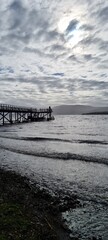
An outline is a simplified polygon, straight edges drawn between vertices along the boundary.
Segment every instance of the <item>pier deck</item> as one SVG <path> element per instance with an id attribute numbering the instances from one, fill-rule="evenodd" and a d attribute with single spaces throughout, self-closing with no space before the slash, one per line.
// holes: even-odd
<path id="1" fill-rule="evenodd" d="M 6 104 L 0 104 L 0 125 L 3 125 L 7 123 L 13 124 L 14 123 L 18 123 L 34 121 L 52 120 L 55 118 L 52 115 L 52 111 L 51 107 L 45 109 L 41 109 L 26 107 L 15 106 Z"/>

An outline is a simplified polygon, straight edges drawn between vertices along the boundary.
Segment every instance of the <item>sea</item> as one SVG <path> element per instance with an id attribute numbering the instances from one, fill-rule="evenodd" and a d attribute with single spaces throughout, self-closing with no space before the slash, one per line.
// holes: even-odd
<path id="1" fill-rule="evenodd" d="M 108 240 L 108 115 L 56 115 L 54 121 L 35 122 L 0 126 L 0 167 L 6 169 L 14 171 L 28 178 L 31 183 L 38 184 L 39 189 L 43 189 L 53 196 L 60 192 L 64 195 L 68 193 L 70 196 L 74 194 L 79 199 L 80 203 L 79 207 L 69 209 L 63 212 L 62 213 L 62 219 L 69 230 L 70 238 L 75 239 L 99 239 Z"/>

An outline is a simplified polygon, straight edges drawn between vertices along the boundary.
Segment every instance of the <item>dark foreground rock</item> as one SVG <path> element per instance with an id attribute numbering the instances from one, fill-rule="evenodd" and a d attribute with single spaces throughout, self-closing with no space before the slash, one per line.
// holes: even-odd
<path id="1" fill-rule="evenodd" d="M 62 224 L 60 216 L 60 212 L 61 212 L 73 207 L 78 204 L 78 201 L 74 195 L 71 199 L 67 195 L 60 202 L 60 198 L 51 196 L 43 190 L 41 190 L 35 186 L 29 184 L 28 179 L 17 174 L 13 172 L 0 169 L 0 240 L 20 240 L 18 239 L 25 240 L 66 240 L 70 239 L 68 234 Z"/>

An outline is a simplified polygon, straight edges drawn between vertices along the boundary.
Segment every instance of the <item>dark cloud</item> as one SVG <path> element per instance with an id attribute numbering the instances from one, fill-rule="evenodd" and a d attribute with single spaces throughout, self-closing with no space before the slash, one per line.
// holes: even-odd
<path id="1" fill-rule="evenodd" d="M 83 78 L 87 78 L 87 76 L 85 75 L 80 76 Z"/>
<path id="2" fill-rule="evenodd" d="M 7 46 L 2 46 L 1 44 L 0 49 L 0 56 L 7 55 L 9 54 L 10 50 L 11 49 L 7 49 Z M 1 41 L 0 42 L 4 43 L 3 39 L 1 36 Z M 5 45 L 6 44 L 4 44 L 4 45 Z"/>
<path id="3" fill-rule="evenodd" d="M 55 30 L 51 30 L 47 29 L 49 30 L 43 29 L 39 29 L 37 33 L 36 34 L 36 38 L 46 41 L 46 42 L 57 41 L 57 40 L 64 41 L 63 36 L 62 34 L 58 33 L 56 29 Z"/>
<path id="4" fill-rule="evenodd" d="M 19 84 L 27 84 L 25 85 L 27 88 L 28 84 L 32 84 L 30 85 L 33 86 L 35 85 L 40 89 L 41 93 L 46 92 L 46 90 L 47 86 L 54 87 L 54 88 L 58 88 L 59 85 L 59 87 L 62 86 L 63 88 L 64 84 L 63 86 L 63 80 L 62 82 L 61 78 L 56 78 L 56 76 L 42 77 L 35 77 L 37 76 L 30 78 L 31 77 L 26 78 L 22 76 L 20 76 L 16 78 L 10 77 L 6 78 L 2 78 L 0 81 L 2 82 L 13 83 L 13 81 L 16 85 Z M 57 76 L 60 77 L 62 76 Z"/>
<path id="5" fill-rule="evenodd" d="M 44 73 L 44 68 L 43 67 L 38 65 L 38 67 L 40 71 L 40 72 Z"/>
<path id="6" fill-rule="evenodd" d="M 46 59 L 51 58 L 49 59 L 53 58 L 52 59 L 54 58 L 54 55 L 55 54 L 51 53 L 51 49 L 49 53 L 48 50 L 50 47 L 44 49 L 44 51 L 40 50 L 41 49 L 30 47 L 32 48 L 28 47 L 26 47 L 22 50 L 24 51 L 22 52 L 29 53 L 37 55 L 37 58 L 39 56 L 41 58 L 45 58 Z"/>
<path id="7" fill-rule="evenodd" d="M 99 10 L 98 17 L 102 20 L 100 21 L 104 22 L 104 24 L 108 22 L 108 6 L 103 7 L 100 11 Z"/>
<path id="8" fill-rule="evenodd" d="M 89 61 L 93 59 L 93 58 L 92 54 L 85 54 L 84 56 L 85 60 Z"/>
<path id="9" fill-rule="evenodd" d="M 12 67 L 8 66 L 9 67 L 0 67 L 0 74 L 5 73 L 14 73 L 14 69 L 13 71 Z"/>
<path id="10" fill-rule="evenodd" d="M 13 71 L 12 67 L 7 67 L 8 72 L 10 73 L 14 73 L 14 69 Z"/>
<path id="11" fill-rule="evenodd" d="M 64 75 L 64 73 L 54 73 L 51 75 L 63 77 Z"/>
<path id="12" fill-rule="evenodd" d="M 82 62 L 77 58 L 79 57 L 77 57 L 73 54 L 68 56 L 68 60 L 69 60 L 75 63 Z"/>
<path id="13" fill-rule="evenodd" d="M 43 53 L 41 52 L 43 51 L 41 51 L 37 48 L 30 47 L 32 48 L 28 47 L 24 47 L 23 51 L 29 53 L 35 53 L 42 56 L 43 55 L 45 54 Z"/>
<path id="14" fill-rule="evenodd" d="M 94 28 L 94 26 L 89 24 L 84 24 L 78 28 L 81 30 L 88 31 L 92 31 Z"/>
<path id="15" fill-rule="evenodd" d="M 0 67 L 0 72 L 4 71 L 4 68 L 2 67 Z"/>
<path id="16" fill-rule="evenodd" d="M 26 13 L 26 9 L 22 6 L 22 4 L 20 0 L 16 1 L 16 0 L 12 2 L 12 5 L 11 3 L 8 10 L 10 14 L 10 20 L 9 18 L 10 22 L 10 27 L 11 31 L 13 29 L 15 29 L 21 25 L 22 25 L 22 18 L 25 14 Z"/>
<path id="17" fill-rule="evenodd" d="M 55 91 L 60 91 L 61 88 L 61 90 L 64 89 L 65 84 L 59 77 L 58 79 L 54 78 L 55 79 L 51 79 L 49 82 L 48 80 L 46 84 L 48 88 L 48 89 L 52 91 L 52 90 L 54 91 L 57 90 Z"/>
<path id="18" fill-rule="evenodd" d="M 28 69 L 24 69 L 26 70 L 20 70 L 23 72 L 30 72 L 30 70 Z"/>
<path id="19" fill-rule="evenodd" d="M 86 54 L 85 53 L 84 58 L 86 61 L 91 61 L 97 64 L 100 62 L 101 58 L 97 56 L 95 56 L 91 54 Z"/>
<path id="20" fill-rule="evenodd" d="M 87 91 L 98 90 L 106 90 L 104 89 L 108 88 L 108 82 L 102 81 L 92 80 L 78 79 L 78 83 L 80 84 L 78 84 L 80 88 L 86 91 L 87 89 Z"/>
<path id="21" fill-rule="evenodd" d="M 74 94 L 74 93 L 77 89 L 77 83 L 76 79 L 68 78 L 65 85 L 65 90 L 67 87 L 68 92 L 72 94 Z"/>
<path id="22" fill-rule="evenodd" d="M 107 101 L 108 94 L 108 90 L 104 91 L 103 92 L 104 97 L 106 97 L 106 101 Z M 107 103 L 108 102 L 106 102 L 106 103 Z"/>
<path id="23" fill-rule="evenodd" d="M 47 41 L 51 41 L 56 40 L 60 37 L 60 33 L 59 35 L 58 32 L 56 30 L 53 30 L 49 31 L 43 34 L 45 34 L 45 40 Z"/>
<path id="24" fill-rule="evenodd" d="M 102 63 L 98 63 L 97 68 L 101 70 L 102 68 L 104 71 L 108 69 L 107 62 L 105 61 L 100 62 Z"/>
<path id="25" fill-rule="evenodd" d="M 107 76 L 108 75 L 104 73 L 99 76 L 102 78 L 106 78 Z"/>
<path id="26" fill-rule="evenodd" d="M 101 42 L 101 38 L 97 37 L 95 37 L 95 33 L 94 35 L 86 37 L 82 40 L 80 41 L 80 45 L 81 43 L 84 47 L 86 45 L 87 46 L 94 45 L 92 44 L 97 45 L 99 45 Z"/>
<path id="27" fill-rule="evenodd" d="M 6 77 L 5 79 L 3 76 L 1 80 L 0 78 L 0 81 L 2 84 L 6 83 L 6 86 L 8 82 L 9 83 L 17 82 L 17 79 L 10 77 Z M 3 82 L 4 83 L 2 83 L 2 82 Z"/>
<path id="28" fill-rule="evenodd" d="M 99 45 L 99 49 L 103 51 L 108 51 L 108 41 L 101 40 Z"/>
<path id="29" fill-rule="evenodd" d="M 75 30 L 79 22 L 75 19 L 71 20 L 67 28 L 66 29 L 66 33 L 67 33 L 71 32 Z"/>
<path id="30" fill-rule="evenodd" d="M 65 49 L 63 45 L 56 43 L 58 44 L 53 44 L 50 48 L 51 51 L 58 51 L 56 52 L 60 51 L 58 52 L 65 51 Z"/>

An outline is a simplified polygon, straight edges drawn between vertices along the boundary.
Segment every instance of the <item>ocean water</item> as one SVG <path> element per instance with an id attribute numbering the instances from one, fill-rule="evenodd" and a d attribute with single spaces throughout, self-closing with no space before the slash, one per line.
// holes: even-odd
<path id="1" fill-rule="evenodd" d="M 70 209 L 62 214 L 63 220 L 70 230 L 70 237 L 77 237 L 80 239 L 92 239 L 94 235 L 98 239 L 108 240 L 108 115 L 72 115 L 70 116 L 56 116 L 55 120 L 50 122 L 37 122 L 20 124 L 9 126 L 11 125 L 0 127 L 0 166 L 4 168 L 14 170 L 22 175 L 26 175 L 30 180 L 32 182 L 37 184 L 42 189 L 46 189 L 50 194 L 55 195 L 60 192 L 65 195 L 68 192 L 71 197 L 72 194 L 76 194 L 81 203 L 79 207 L 74 209 Z"/>

